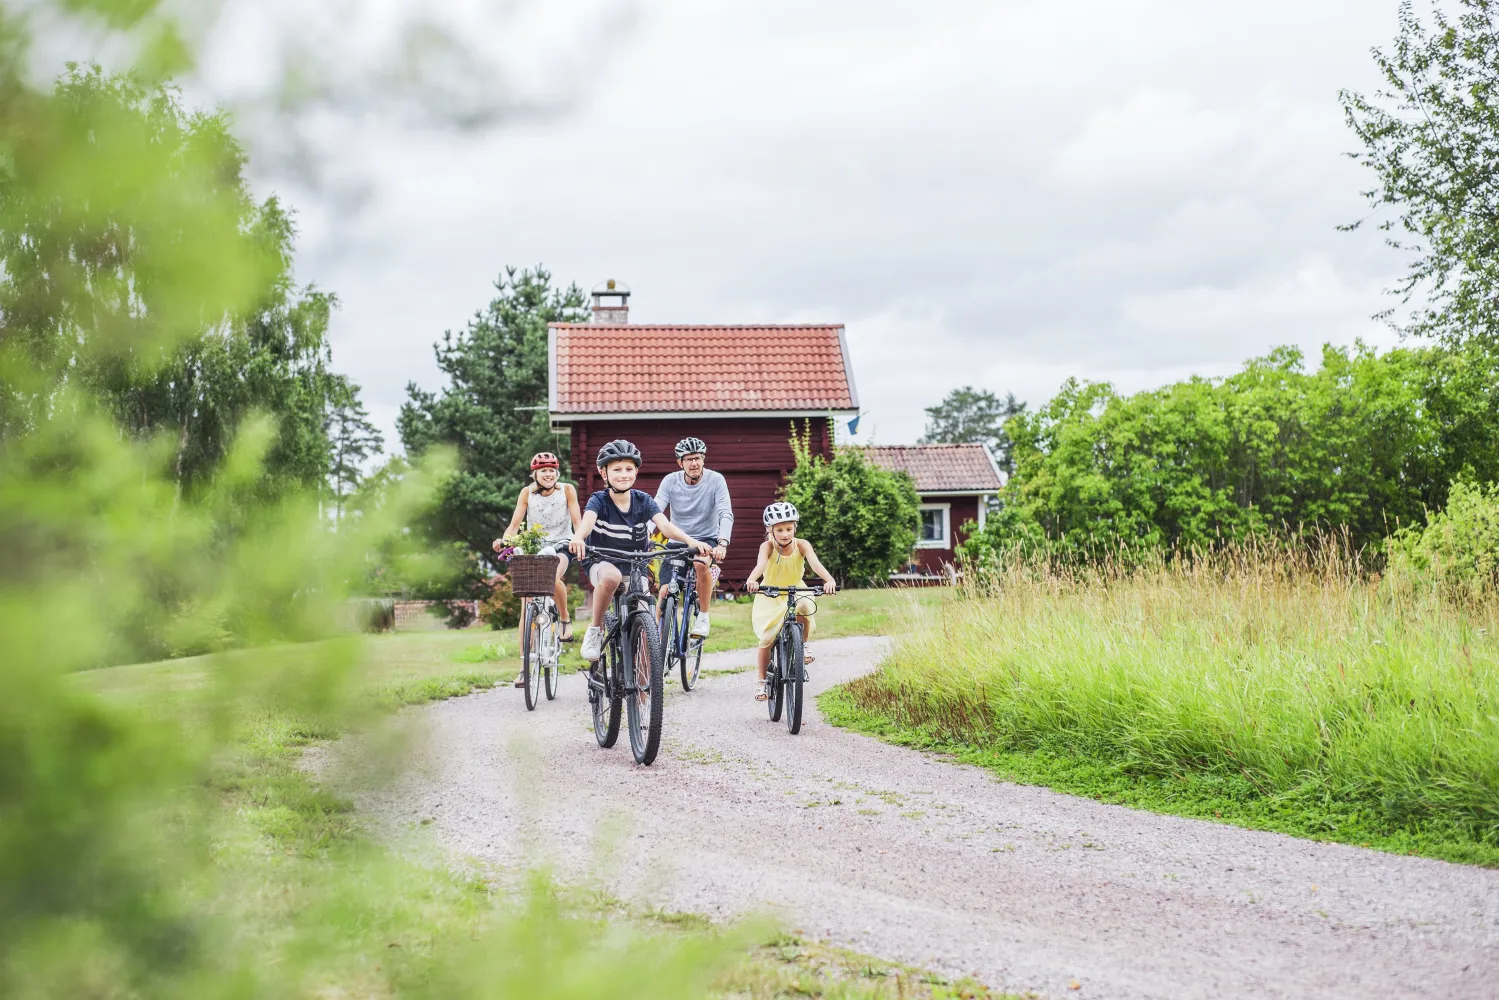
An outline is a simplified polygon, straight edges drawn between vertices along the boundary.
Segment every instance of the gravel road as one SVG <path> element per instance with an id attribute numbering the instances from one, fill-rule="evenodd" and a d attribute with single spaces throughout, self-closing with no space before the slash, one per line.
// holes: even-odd
<path id="1" fill-rule="evenodd" d="M 1050 997 L 1167 998 L 1499 998 L 1499 872 L 1145 813 L 996 780 L 984 771 L 830 727 L 813 714 L 798 737 L 767 720 L 750 671 L 706 677 L 691 694 L 673 685 L 667 704 L 663 752 L 650 769 L 634 766 L 623 731 L 617 748 L 602 752 L 593 739 L 582 678 L 564 677 L 558 699 L 527 714 L 520 690 L 495 690 L 405 713 L 412 751 L 393 779 L 372 781 L 365 742 L 345 740 L 318 765 L 388 832 L 426 827 L 454 852 L 504 864 L 540 857 L 570 878 L 603 872 L 614 892 L 635 902 L 724 918 L 769 909 L 802 933 L 874 955 Z M 815 641 L 812 693 L 868 671 L 886 649 L 881 639 Z M 752 652 L 705 656 L 705 671 L 752 664 Z M 612 843 L 611 860 L 600 861 L 604 841 Z"/>

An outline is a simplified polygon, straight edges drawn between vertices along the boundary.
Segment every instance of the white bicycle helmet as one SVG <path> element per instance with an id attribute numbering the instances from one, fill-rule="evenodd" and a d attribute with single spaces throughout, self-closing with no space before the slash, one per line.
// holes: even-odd
<path id="1" fill-rule="evenodd" d="M 763 522 L 766 527 L 789 521 L 799 521 L 799 513 L 793 504 L 783 501 L 778 501 L 766 507 L 763 514 Z"/>
<path id="2" fill-rule="evenodd" d="M 706 443 L 697 437 L 686 437 L 677 443 L 675 447 L 675 457 L 679 460 L 690 454 L 699 454 L 706 455 L 707 447 Z"/>

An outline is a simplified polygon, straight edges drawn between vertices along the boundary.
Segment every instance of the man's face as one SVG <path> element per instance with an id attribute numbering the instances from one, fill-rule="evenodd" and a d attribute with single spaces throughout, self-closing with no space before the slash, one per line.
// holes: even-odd
<path id="1" fill-rule="evenodd" d="M 782 547 L 789 546 L 794 539 L 797 526 L 797 522 L 789 521 L 775 524 L 771 528 L 772 535 L 776 543 Z"/>
<path id="2" fill-rule="evenodd" d="M 621 491 L 630 489 L 636 481 L 638 468 L 634 462 L 626 459 L 619 459 L 610 463 L 605 470 L 606 479 L 615 489 Z"/>
<path id="3" fill-rule="evenodd" d="M 550 489 L 557 483 L 559 476 L 559 470 L 555 468 L 545 467 L 536 470 L 535 476 L 538 484 L 542 489 Z"/>
<path id="4" fill-rule="evenodd" d="M 705 465 L 705 456 L 700 453 L 692 453 L 679 458 L 679 464 L 688 479 L 695 480 L 701 478 Z"/>

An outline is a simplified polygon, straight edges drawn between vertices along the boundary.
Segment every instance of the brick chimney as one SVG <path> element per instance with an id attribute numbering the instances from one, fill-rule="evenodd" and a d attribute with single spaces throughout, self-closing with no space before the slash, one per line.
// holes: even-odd
<path id="1" fill-rule="evenodd" d="M 618 283 L 612 278 L 594 287 L 591 294 L 592 302 L 591 322 L 595 324 L 628 324 L 630 290 L 622 283 Z"/>

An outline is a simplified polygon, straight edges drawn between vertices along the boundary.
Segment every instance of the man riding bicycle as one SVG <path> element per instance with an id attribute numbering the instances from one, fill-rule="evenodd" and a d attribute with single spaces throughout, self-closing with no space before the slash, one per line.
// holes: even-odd
<path id="1" fill-rule="evenodd" d="M 679 470 L 664 477 L 654 499 L 659 508 L 669 511 L 670 520 L 695 540 L 711 546 L 712 558 L 720 562 L 725 558 L 734 520 L 727 483 L 722 475 L 705 467 L 707 446 L 701 439 L 689 436 L 676 443 L 675 454 Z M 700 610 L 694 619 L 690 634 L 697 638 L 706 638 L 710 632 L 709 612 L 713 583 L 709 562 L 699 557 L 694 565 Z M 675 563 L 669 561 L 664 565 L 656 612 L 659 617 L 677 568 Z"/>

